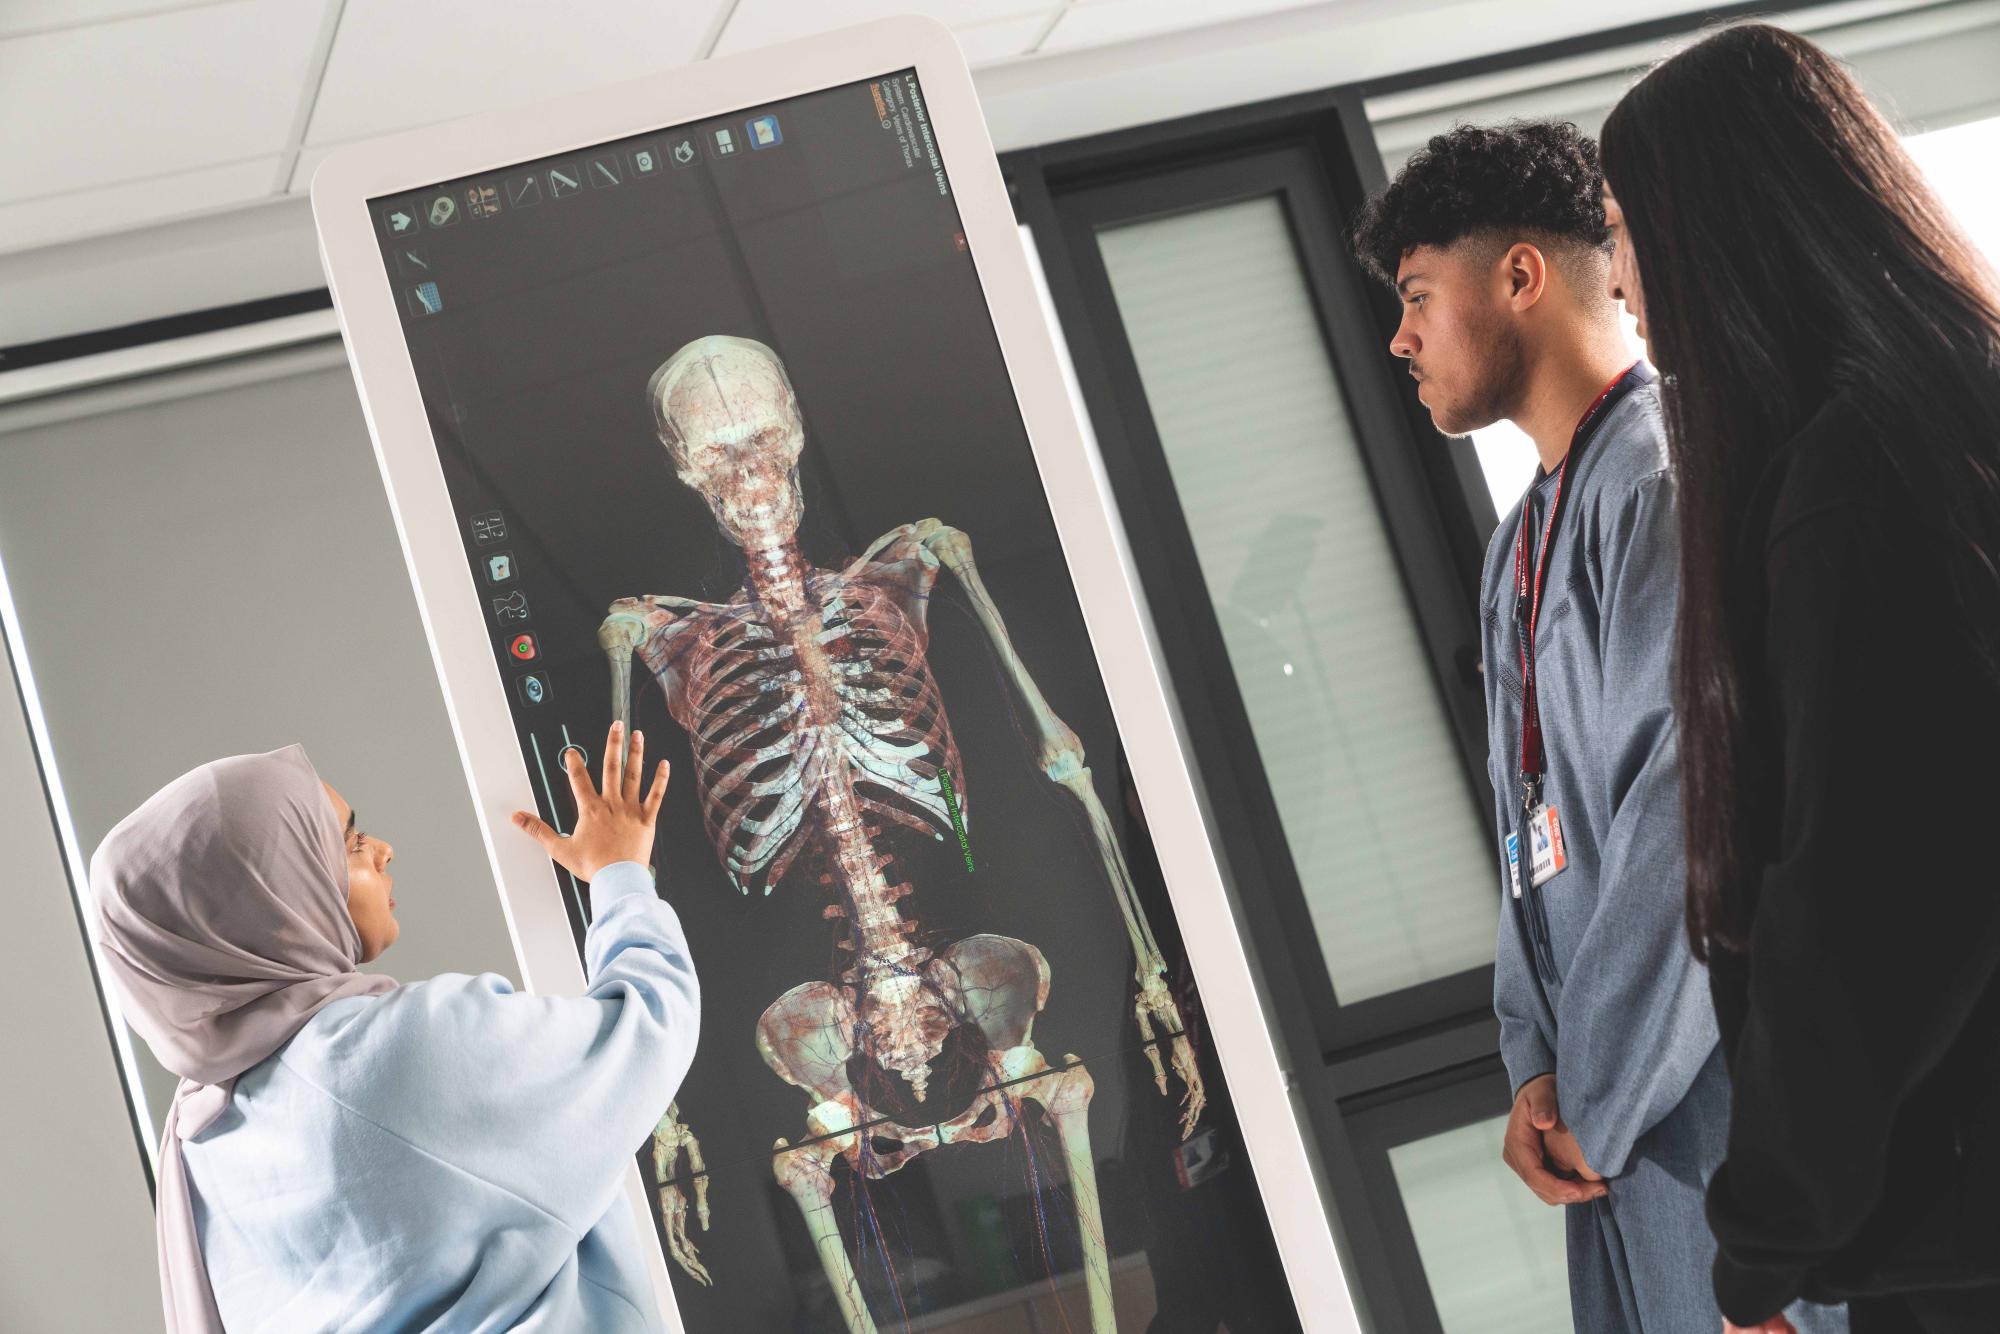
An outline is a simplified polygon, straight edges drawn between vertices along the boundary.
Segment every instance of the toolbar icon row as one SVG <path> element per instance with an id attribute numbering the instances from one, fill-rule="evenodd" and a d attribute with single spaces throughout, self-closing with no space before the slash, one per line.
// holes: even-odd
<path id="1" fill-rule="evenodd" d="M 495 216 L 501 211 L 500 193 L 491 183 L 481 184 L 428 194 L 390 206 L 382 215 L 383 228 L 392 237 L 408 237 L 425 228 L 441 231 L 453 226 L 466 216 L 480 219 Z"/>
<path id="2" fill-rule="evenodd" d="M 706 157 L 718 160 L 735 156 L 744 141 L 754 152 L 784 143 L 777 116 L 765 113 L 744 122 L 745 138 L 740 141 L 732 127 L 713 127 L 705 134 L 685 131 L 661 144 L 651 143 L 625 150 L 604 150 L 575 161 L 506 176 L 498 187 L 488 182 L 429 193 L 392 205 L 382 213 L 382 226 L 391 237 L 407 237 L 423 229 L 442 230 L 455 225 L 462 217 L 485 218 L 497 216 L 504 207 L 519 210 L 536 206 L 546 198 L 561 200 L 579 194 L 586 186 L 611 190 L 632 180 L 660 175 L 663 162 L 677 169 L 695 166 Z"/>

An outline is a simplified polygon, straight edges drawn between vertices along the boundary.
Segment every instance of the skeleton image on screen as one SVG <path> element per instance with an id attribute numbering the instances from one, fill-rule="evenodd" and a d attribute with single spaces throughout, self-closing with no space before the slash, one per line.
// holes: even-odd
<path id="1" fill-rule="evenodd" d="M 743 894 L 767 895 L 794 864 L 816 871 L 837 962 L 832 976 L 807 978 L 770 1004 L 755 1027 L 759 1052 L 774 1074 L 806 1094 L 804 1120 L 774 1142 L 774 1175 L 800 1209 L 849 1330 L 875 1330 L 833 1204 L 837 1164 L 844 1159 L 857 1191 L 944 1145 L 990 1143 L 1028 1132 L 1024 1106 L 1036 1103 L 1060 1139 L 1083 1252 L 1092 1331 L 1114 1330 L 1108 1261 L 1087 1124 L 1093 1077 L 1074 1055 L 1052 1064 L 1033 1043 L 1033 1024 L 1051 996 L 1051 970 L 1035 943 L 987 933 L 947 939 L 923 927 L 923 888 L 899 878 L 884 833 L 895 827 L 954 842 L 969 819 L 966 779 L 945 703 L 928 664 L 927 602 L 941 567 L 962 586 L 1031 732 L 1032 762 L 1079 803 L 1128 933 L 1135 969 L 1134 1017 L 1160 1094 L 1169 1095 L 1169 1067 L 1180 1085 L 1183 1138 L 1201 1117 L 1206 1094 L 1161 955 L 1075 732 L 1054 714 L 1018 656 L 974 563 L 968 535 L 929 517 L 894 528 L 838 572 L 808 565 L 796 540 L 803 507 L 797 464 L 805 443 L 800 408 L 781 360 L 761 342 L 714 335 L 684 345 L 652 375 L 647 394 L 679 480 L 705 497 L 724 536 L 746 553 L 747 584 L 724 603 L 656 594 L 618 599 L 598 632 L 611 666 L 615 716 L 629 723 L 634 653 L 660 683 L 670 715 L 690 737 L 704 828 L 732 882 Z M 689 1207 L 708 1226 L 707 1178 L 697 1138 L 672 1107 L 654 1137 L 653 1158 L 670 1253 L 687 1275 L 709 1282 L 687 1230 Z"/>

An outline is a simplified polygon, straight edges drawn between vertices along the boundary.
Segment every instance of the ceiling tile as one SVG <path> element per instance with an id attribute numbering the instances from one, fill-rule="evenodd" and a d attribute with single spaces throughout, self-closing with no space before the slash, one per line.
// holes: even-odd
<path id="1" fill-rule="evenodd" d="M 1052 24 L 1056 13 L 1053 8 L 1047 11 L 954 30 L 969 65 L 978 66 L 1022 55 L 1030 51 Z"/>
<path id="2" fill-rule="evenodd" d="M 323 17 L 321 6 L 290 0 L 239 0 L 0 40 L 0 125 L 35 126 L 35 133 L 0 134 L 0 202 L 25 200 L 130 181 L 160 182 L 173 173 L 282 152 L 295 122 Z"/>
<path id="3" fill-rule="evenodd" d="M 1255 15 L 1302 7 L 1309 0 L 1084 0 L 1068 9 L 1040 50 L 1052 51 L 1133 39 L 1169 31 L 1200 27 Z"/>
<path id="4" fill-rule="evenodd" d="M 1024 54 L 1049 26 L 1057 10 L 1053 7 L 1017 15 L 957 30 L 956 35 L 971 65 L 987 64 Z M 341 139 L 323 139 L 311 135 L 298 156 L 287 187 L 291 194 L 309 193 L 313 173 L 321 162 L 342 144 L 368 136 L 357 135 Z M 1018 6 L 1023 0 L 1007 0 L 1008 4 Z"/>
<path id="5" fill-rule="evenodd" d="M 339 142 L 319 145 L 310 145 L 303 148 L 296 159 L 287 190 L 295 195 L 309 192 L 313 173 L 321 162 L 340 147 Z"/>
<path id="6" fill-rule="evenodd" d="M 893 16 L 915 13 L 933 18 L 957 31 L 1038 13 L 1046 20 L 1058 7 L 1047 0 L 845 0 L 834 6 L 822 0 L 739 0 L 714 54 L 723 54 L 769 45 L 810 34 Z"/>
<path id="7" fill-rule="evenodd" d="M 505 106 L 527 104 L 671 68 L 694 59 L 725 0 L 685 0 L 670 6 L 644 0 L 604 0 L 590 4 L 555 4 L 545 0 L 484 0 L 480 3 L 413 4 L 406 0 L 347 0 L 305 141 L 315 145 L 365 137 Z"/>
<path id="8" fill-rule="evenodd" d="M 59 29 L 74 28 L 122 20 L 165 11 L 217 3 L 221 0 L 7 0 L 0 8 L 0 38 Z"/>
<path id="9" fill-rule="evenodd" d="M 49 245 L 268 199 L 282 159 L 280 154 L 241 162 L 173 172 L 154 179 L 125 182 L 10 203 L 0 203 L 0 253 Z"/>

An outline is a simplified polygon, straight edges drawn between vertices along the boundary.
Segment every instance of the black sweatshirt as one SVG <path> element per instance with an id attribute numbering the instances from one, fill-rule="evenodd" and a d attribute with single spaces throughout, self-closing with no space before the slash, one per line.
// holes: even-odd
<path id="1" fill-rule="evenodd" d="M 2000 690 L 1981 675 L 1933 537 L 1891 468 L 1888 450 L 1934 446 L 1932 441 L 1883 439 L 1837 398 L 1789 443 L 1760 486 L 1746 540 L 1762 543 L 1765 601 L 1743 676 L 1754 781 L 1745 785 L 1755 904 L 1748 955 L 1712 952 L 1711 985 L 1735 1089 L 1726 1160 L 1710 1182 L 1706 1207 L 1720 1247 L 1713 1278 L 1722 1313 L 1741 1325 L 1767 1318 L 1801 1295 L 1826 1302 L 1869 1293 L 2000 1282 L 2000 731 Z"/>

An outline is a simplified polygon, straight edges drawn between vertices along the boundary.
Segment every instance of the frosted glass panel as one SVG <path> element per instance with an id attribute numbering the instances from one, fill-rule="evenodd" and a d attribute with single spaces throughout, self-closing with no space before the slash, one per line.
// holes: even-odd
<path id="1" fill-rule="evenodd" d="M 1504 1116 L 1390 1149 L 1389 1156 L 1445 1334 L 1543 1334 L 1572 1327 L 1567 1281 L 1563 1211 L 1543 1205 L 1501 1161 Z"/>
<path id="2" fill-rule="evenodd" d="M 1103 230 L 1098 240 L 1162 444 L 1339 1000 L 1347 1004 L 1491 962 L 1498 911 L 1497 855 L 1489 852 L 1316 317 L 1280 202 L 1268 196 Z"/>

